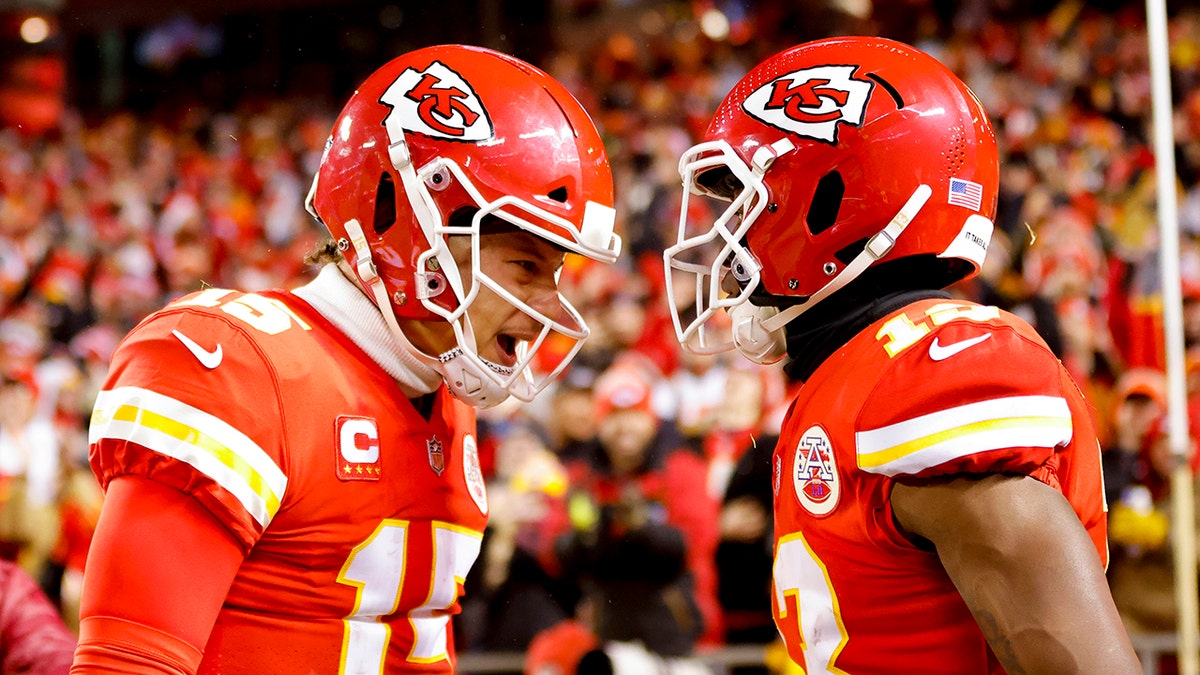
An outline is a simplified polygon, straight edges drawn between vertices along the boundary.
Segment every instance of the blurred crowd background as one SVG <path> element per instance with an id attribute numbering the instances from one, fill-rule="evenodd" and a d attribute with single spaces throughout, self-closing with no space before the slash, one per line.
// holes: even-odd
<path id="1" fill-rule="evenodd" d="M 72 627 L 88 542 L 102 499 L 86 464 L 89 410 L 114 347 L 136 322 L 171 299 L 206 286 L 252 289 L 299 286 L 314 273 L 301 260 L 324 234 L 301 205 L 332 121 L 354 85 L 395 53 L 437 42 L 481 43 L 526 58 L 561 80 L 592 113 L 606 140 L 617 185 L 618 224 L 628 253 L 612 268 L 569 261 L 563 291 L 589 320 L 594 336 L 561 380 L 532 406 L 505 405 L 480 416 L 492 520 L 456 629 L 460 651 L 527 652 L 532 663 L 568 663 L 603 640 L 637 645 L 658 656 L 679 657 L 704 647 L 774 640 L 769 609 L 771 450 L 793 384 L 778 367 L 753 367 L 736 356 L 695 357 L 679 351 L 666 313 L 660 252 L 675 231 L 681 188 L 676 164 L 728 90 L 754 63 L 800 41 L 838 34 L 876 34 L 909 42 L 937 56 L 969 83 L 993 118 L 1001 146 L 1001 191 L 997 224 L 985 272 L 952 292 L 1016 312 L 1033 323 L 1086 391 L 1101 434 L 1113 554 L 1109 575 L 1121 611 L 1133 633 L 1173 631 L 1163 349 L 1147 39 L 1143 3 L 1011 0 L 644 1 L 632 0 L 444 0 L 438 3 L 257 0 L 159 3 L 76 0 L 0 4 L 0 553 L 35 577 Z M 1200 7 L 1168 1 L 1190 412 L 1200 420 Z"/>

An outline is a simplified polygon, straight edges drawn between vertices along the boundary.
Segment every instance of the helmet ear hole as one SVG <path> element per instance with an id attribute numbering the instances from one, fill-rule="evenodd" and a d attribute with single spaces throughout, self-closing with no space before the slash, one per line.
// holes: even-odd
<path id="1" fill-rule="evenodd" d="M 845 185 L 839 171 L 831 171 L 821 178 L 814 193 L 806 218 L 806 222 L 812 235 L 816 235 L 830 228 L 836 222 L 845 190 Z"/>
<path id="2" fill-rule="evenodd" d="M 396 223 L 396 196 L 394 182 L 391 175 L 385 172 L 381 175 L 376 192 L 373 230 L 376 235 L 382 235 Z"/>
<path id="3" fill-rule="evenodd" d="M 561 186 L 550 191 L 547 195 L 549 198 L 560 203 L 566 203 L 568 196 L 568 192 L 566 186 Z"/>

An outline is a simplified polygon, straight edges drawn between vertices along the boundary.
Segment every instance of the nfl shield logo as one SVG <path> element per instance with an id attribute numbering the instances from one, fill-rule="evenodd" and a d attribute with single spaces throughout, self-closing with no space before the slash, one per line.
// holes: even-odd
<path id="1" fill-rule="evenodd" d="M 436 438 L 431 438 L 427 440 L 427 451 L 430 466 L 436 474 L 440 476 L 443 472 L 445 468 L 445 457 L 442 442 Z"/>

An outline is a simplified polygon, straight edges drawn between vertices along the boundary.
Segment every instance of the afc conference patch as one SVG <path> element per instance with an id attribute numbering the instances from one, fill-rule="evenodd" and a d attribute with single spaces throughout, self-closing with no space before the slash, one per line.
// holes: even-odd
<path id="1" fill-rule="evenodd" d="M 824 429 L 818 425 L 814 425 L 803 433 L 795 451 L 793 463 L 793 484 L 796 497 L 803 508 L 815 516 L 822 517 L 831 513 L 839 501 L 841 485 L 836 466 L 834 451 L 828 436 Z"/>

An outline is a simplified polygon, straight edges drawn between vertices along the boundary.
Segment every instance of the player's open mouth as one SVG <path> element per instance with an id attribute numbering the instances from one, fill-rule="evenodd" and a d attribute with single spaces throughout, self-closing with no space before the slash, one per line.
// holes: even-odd
<path id="1" fill-rule="evenodd" d="M 499 363 L 509 366 L 515 365 L 517 361 L 516 349 L 518 344 L 517 338 L 506 334 L 502 334 L 497 337 L 497 344 L 499 348 L 501 358 L 499 359 Z"/>

